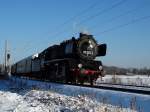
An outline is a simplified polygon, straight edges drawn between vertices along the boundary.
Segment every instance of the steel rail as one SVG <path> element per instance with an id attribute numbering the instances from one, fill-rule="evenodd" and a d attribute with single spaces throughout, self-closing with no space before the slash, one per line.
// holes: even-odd
<path id="1" fill-rule="evenodd" d="M 145 90 L 143 87 L 142 89 L 137 87 L 136 90 L 134 87 L 136 86 L 131 86 L 134 88 L 127 88 L 121 87 L 117 86 L 119 87 L 115 86 L 114 88 L 114 86 L 100 85 L 95 85 L 91 86 L 93 85 L 88 85 L 74 84 L 70 84 L 66 83 L 68 84 L 65 83 L 63 84 L 77 86 L 86 87 L 100 89 L 109 90 L 121 92 L 133 93 L 137 94 L 150 95 L 150 90 Z"/>
<path id="2" fill-rule="evenodd" d="M 125 86 L 134 87 L 138 87 L 141 88 L 139 87 L 144 88 L 149 88 L 150 90 L 150 86 L 148 86 L 142 85 L 144 86 L 140 85 L 136 85 L 126 84 L 122 84 L 110 83 L 96 83 L 98 84 L 102 85 L 100 84 L 108 85 L 112 85 L 117 86 L 115 85 L 120 86 L 122 86 L 127 87 Z"/>

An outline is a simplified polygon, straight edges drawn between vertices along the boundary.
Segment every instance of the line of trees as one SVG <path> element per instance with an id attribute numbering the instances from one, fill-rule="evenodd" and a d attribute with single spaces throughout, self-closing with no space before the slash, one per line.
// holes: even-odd
<path id="1" fill-rule="evenodd" d="M 141 75 L 150 75 L 150 68 L 146 68 L 146 67 L 138 69 L 139 68 L 121 68 L 113 66 L 104 66 L 104 71 L 105 69 L 106 74 L 110 74 L 123 75 L 134 75 L 132 74 Z"/>

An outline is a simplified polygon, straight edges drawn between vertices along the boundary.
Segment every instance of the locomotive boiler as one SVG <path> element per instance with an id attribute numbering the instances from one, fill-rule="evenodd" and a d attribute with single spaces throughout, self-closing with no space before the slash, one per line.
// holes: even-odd
<path id="1" fill-rule="evenodd" d="M 57 82 L 74 83 L 78 83 L 82 84 L 86 82 L 90 83 L 92 85 L 99 76 L 103 76 L 103 69 L 102 62 L 98 60 L 95 60 L 96 58 L 97 57 L 106 55 L 106 44 L 98 44 L 97 42 L 92 35 L 91 35 L 80 33 L 79 38 L 72 37 L 72 39 L 64 41 L 58 45 L 54 45 L 49 47 L 41 52 L 37 54 L 26 58 L 16 63 L 12 66 L 12 75 L 15 75 L 20 76 L 33 78 L 45 80 Z"/>

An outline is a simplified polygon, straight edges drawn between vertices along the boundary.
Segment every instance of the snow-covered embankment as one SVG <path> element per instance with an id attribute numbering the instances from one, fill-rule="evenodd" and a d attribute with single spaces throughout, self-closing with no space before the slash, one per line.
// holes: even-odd
<path id="1" fill-rule="evenodd" d="M 139 110 L 139 106 L 137 101 L 141 101 L 139 99 L 135 99 L 135 97 L 141 97 L 137 95 L 121 93 L 105 90 L 101 90 L 89 88 L 80 87 L 65 85 L 51 83 L 45 82 L 35 81 L 22 79 L 22 80 L 15 78 L 11 78 L 10 82 L 4 83 L 2 83 L 2 85 L 6 84 L 0 88 L 0 99 L 4 99 L 0 101 L 0 107 L 2 107 L 0 111 L 1 112 L 8 112 L 12 111 L 17 112 L 48 112 L 79 112 L 77 111 L 84 112 L 117 112 L 115 111 L 124 112 L 131 112 L 135 109 Z M 144 99 L 145 97 L 146 104 L 150 101 L 149 97 L 145 95 Z M 145 112 L 150 108 L 140 107 Z M 133 110 L 129 109 L 130 106 Z M 123 108 L 123 107 L 127 107 L 128 108 Z M 128 103 L 130 102 L 131 104 Z"/>

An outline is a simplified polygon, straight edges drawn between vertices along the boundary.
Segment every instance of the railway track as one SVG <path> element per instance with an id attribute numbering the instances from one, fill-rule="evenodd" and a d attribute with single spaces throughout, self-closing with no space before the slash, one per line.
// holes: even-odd
<path id="1" fill-rule="evenodd" d="M 149 87 L 143 86 L 145 87 L 141 86 L 126 85 L 113 84 L 103 83 L 102 83 L 99 85 L 94 85 L 92 86 L 88 84 L 83 85 L 79 84 L 64 83 L 56 82 L 45 81 L 36 79 L 27 79 L 30 80 L 42 82 L 53 83 L 68 85 L 82 87 L 99 89 L 109 90 L 121 92 L 133 93 L 137 94 L 146 95 L 150 95 L 150 87 Z M 19 78 L 18 76 L 17 78 Z M 27 80 L 26 78 L 25 80 Z"/>
<path id="2" fill-rule="evenodd" d="M 144 86 L 137 85 L 125 84 L 120 84 L 108 83 L 98 83 L 96 84 L 103 85 L 107 85 L 118 86 L 131 87 L 143 88 L 147 88 L 150 89 L 150 86 L 148 86 L 142 85 Z"/>
<path id="3" fill-rule="evenodd" d="M 150 95 L 150 88 L 149 87 L 145 88 L 142 88 L 141 85 L 139 89 L 139 87 L 131 86 L 130 84 L 130 88 L 127 88 L 127 86 L 120 85 L 116 86 L 106 85 L 102 84 L 104 85 L 98 85 L 90 86 L 92 85 L 87 85 L 75 84 L 77 85 L 73 84 L 66 84 L 69 85 L 77 86 L 86 87 L 99 89 L 110 90 L 121 92 L 133 93 L 137 94 Z M 148 90 L 145 89 L 149 88 L 148 89 Z M 134 88 L 131 88 L 132 87 Z"/>

